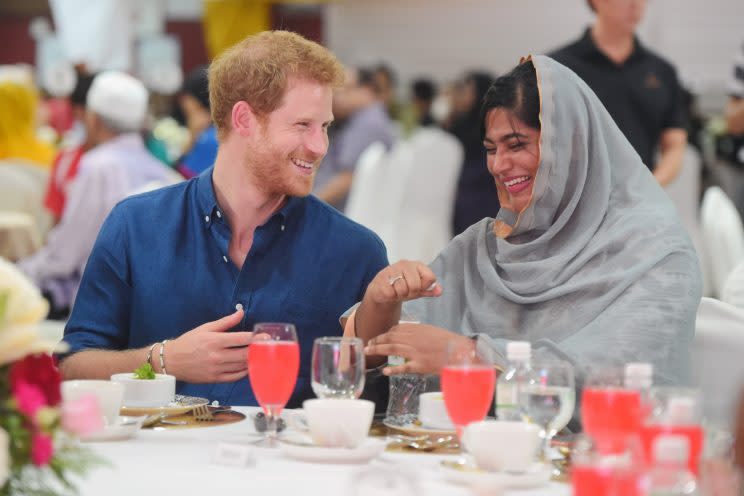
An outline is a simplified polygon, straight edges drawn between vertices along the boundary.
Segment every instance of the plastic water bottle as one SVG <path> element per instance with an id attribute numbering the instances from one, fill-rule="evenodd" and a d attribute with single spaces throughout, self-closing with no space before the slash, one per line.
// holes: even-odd
<path id="1" fill-rule="evenodd" d="M 530 363 L 531 357 L 531 343 L 522 341 L 513 341 L 508 343 L 506 349 L 508 364 L 507 370 L 499 376 L 496 389 L 496 415 L 499 420 L 510 420 L 523 421 L 523 413 L 520 403 L 520 389 L 534 380 Z"/>
<path id="2" fill-rule="evenodd" d="M 426 377 L 419 374 L 400 374 L 389 377 L 389 399 L 386 413 L 385 422 L 392 425 L 399 426 L 405 426 L 415 421 L 418 417 L 419 401 L 419 397 L 421 393 L 425 392 L 427 383 Z M 399 365 L 403 365 L 405 361 L 404 357 L 394 356 L 388 356 L 388 364 L 392 366 Z"/>
<path id="3" fill-rule="evenodd" d="M 689 443 L 686 437 L 678 435 L 663 435 L 656 438 L 653 447 L 654 464 L 648 475 L 648 496 L 681 496 L 698 495 L 697 482 L 694 476 L 687 468 L 689 448 Z"/>
<path id="4" fill-rule="evenodd" d="M 642 423 L 651 415 L 652 411 L 651 399 L 650 395 L 653 384 L 653 365 L 649 363 L 637 362 L 639 363 L 629 363 L 625 365 L 624 372 L 624 388 L 639 391 L 641 402 L 640 423 Z"/>

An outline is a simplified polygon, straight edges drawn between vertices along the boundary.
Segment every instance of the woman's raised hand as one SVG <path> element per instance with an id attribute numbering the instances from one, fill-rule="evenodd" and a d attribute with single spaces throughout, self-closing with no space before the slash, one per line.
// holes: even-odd
<path id="1" fill-rule="evenodd" d="M 436 275 L 427 265 L 416 261 L 402 260 L 385 268 L 378 273 L 369 285 L 365 295 L 365 299 L 370 298 L 374 303 L 381 304 L 397 303 L 424 297 L 434 297 L 442 295 L 442 288 L 437 282 Z"/>

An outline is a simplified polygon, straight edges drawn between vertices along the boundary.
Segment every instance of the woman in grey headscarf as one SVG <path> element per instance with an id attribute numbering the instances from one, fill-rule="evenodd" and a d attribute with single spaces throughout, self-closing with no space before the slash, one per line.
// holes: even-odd
<path id="1" fill-rule="evenodd" d="M 507 340 L 529 340 L 538 355 L 552 355 L 573 362 L 580 374 L 588 366 L 644 361 L 654 363 L 657 383 L 685 383 L 688 378 L 688 349 L 694 333 L 695 314 L 701 295 L 701 277 L 697 256 L 673 206 L 593 92 L 573 72 L 548 57 L 538 56 L 523 62 L 510 73 L 497 79 L 484 99 L 482 116 L 488 169 L 495 180 L 502 207 L 496 219 L 484 219 L 453 240 L 430 266 L 403 260 L 384 269 L 375 277 L 347 328 L 368 342 L 367 355 L 399 355 L 408 359 L 405 365 L 385 368 L 386 375 L 406 372 L 437 373 L 442 365 L 448 341 L 459 340 L 495 353 L 497 365 L 505 365 L 504 351 Z M 403 314 L 421 324 L 398 324 L 404 300 Z"/>

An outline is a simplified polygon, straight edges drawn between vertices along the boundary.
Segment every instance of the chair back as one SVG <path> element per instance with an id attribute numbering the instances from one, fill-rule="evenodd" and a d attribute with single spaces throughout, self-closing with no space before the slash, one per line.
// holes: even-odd
<path id="1" fill-rule="evenodd" d="M 709 268 L 710 278 L 713 296 L 720 296 L 726 280 L 736 265 L 744 259 L 744 229 L 740 215 L 732 202 L 718 186 L 712 186 L 706 190 L 703 200 L 701 211 L 702 231 L 705 248 L 704 265 Z"/>
<path id="2" fill-rule="evenodd" d="M 696 333 L 692 350 L 693 372 L 696 384 L 702 392 L 704 416 L 711 425 L 725 429 L 731 428 L 737 403 L 744 386 L 744 316 L 744 310 L 711 298 L 702 298 L 696 318 Z"/>
<path id="3" fill-rule="evenodd" d="M 456 138 L 440 129 L 434 128 L 423 128 L 416 131 L 408 141 L 413 159 L 403 182 L 402 202 L 397 216 L 396 233 L 397 250 L 399 258 L 431 262 L 452 238 L 452 219 L 457 183 L 464 155 L 463 147 Z"/>

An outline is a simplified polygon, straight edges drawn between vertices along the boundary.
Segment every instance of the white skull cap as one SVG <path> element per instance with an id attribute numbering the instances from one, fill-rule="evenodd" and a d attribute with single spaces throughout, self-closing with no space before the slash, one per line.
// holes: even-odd
<path id="1" fill-rule="evenodd" d="M 130 75 L 117 71 L 106 71 L 95 76 L 87 96 L 86 104 L 87 108 L 127 130 L 138 130 L 144 123 L 148 102 L 148 93 L 143 83 Z"/>

